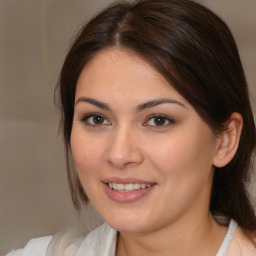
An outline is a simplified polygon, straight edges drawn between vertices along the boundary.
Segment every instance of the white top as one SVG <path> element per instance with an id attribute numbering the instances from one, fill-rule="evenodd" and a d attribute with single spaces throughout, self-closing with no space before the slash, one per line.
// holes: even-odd
<path id="1" fill-rule="evenodd" d="M 216 255 L 217 256 L 224 256 L 226 255 L 228 250 L 233 237 L 238 226 L 236 222 L 232 219 L 231 219 L 227 233 Z"/>
<path id="2" fill-rule="evenodd" d="M 74 233 L 70 234 L 59 234 L 56 236 L 49 236 L 30 240 L 24 249 L 13 251 L 6 255 L 7 256 L 60 256 L 58 255 L 67 256 L 115 256 L 115 252 L 117 239 L 117 231 L 112 228 L 105 223 L 100 226 L 92 231 L 85 237 Z M 233 220 L 231 220 L 229 226 L 228 231 L 216 256 L 224 256 L 226 255 L 232 239 L 237 228 L 237 223 Z"/>

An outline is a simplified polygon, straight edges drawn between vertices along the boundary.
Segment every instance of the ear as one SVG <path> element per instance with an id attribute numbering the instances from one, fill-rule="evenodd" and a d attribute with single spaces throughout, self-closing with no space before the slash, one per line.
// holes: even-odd
<path id="1" fill-rule="evenodd" d="M 230 117 L 226 123 L 226 128 L 217 139 L 217 146 L 215 155 L 213 161 L 213 165 L 217 167 L 223 167 L 229 163 L 233 158 L 236 153 L 239 143 L 243 125 L 243 119 L 242 117 L 239 113 L 233 112 Z"/>

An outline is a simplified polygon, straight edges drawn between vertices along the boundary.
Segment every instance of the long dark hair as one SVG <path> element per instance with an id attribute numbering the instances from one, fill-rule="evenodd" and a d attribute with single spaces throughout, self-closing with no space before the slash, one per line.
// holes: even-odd
<path id="1" fill-rule="evenodd" d="M 115 3 L 101 12 L 82 28 L 74 42 L 66 58 L 60 75 L 59 82 L 56 92 L 59 93 L 62 113 L 62 129 L 66 148 L 68 177 L 73 201 L 76 208 L 80 209 L 81 203 L 88 200 L 78 178 L 77 174 L 73 167 L 70 146 L 70 137 L 73 119 L 75 94 L 77 81 L 82 69 L 100 50 L 110 47 L 130 50 L 142 56 L 158 70 L 183 97 L 191 103 L 201 117 L 209 126 L 216 135 L 225 129 L 225 123 L 233 112 L 239 112 L 243 118 L 243 127 L 239 147 L 235 156 L 229 164 L 222 168 L 215 168 L 210 205 L 210 210 L 229 217 L 235 219 L 243 230 L 256 231 L 256 216 L 244 184 L 249 180 L 249 173 L 252 157 L 255 147 L 255 124 L 249 100 L 247 84 L 236 45 L 230 31 L 224 22 L 209 10 L 201 5 L 189 0 L 145 0 L 132 3 L 123 1 Z"/>

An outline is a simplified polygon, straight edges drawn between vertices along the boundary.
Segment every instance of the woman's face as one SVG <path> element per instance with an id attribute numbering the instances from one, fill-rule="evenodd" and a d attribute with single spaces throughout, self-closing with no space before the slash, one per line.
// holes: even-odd
<path id="1" fill-rule="evenodd" d="M 191 220 L 200 219 L 209 213 L 209 202 L 213 174 L 212 170 L 213 160 L 216 154 L 217 140 L 210 129 L 193 108 L 158 72 L 141 57 L 133 53 L 114 49 L 108 49 L 97 54 L 84 68 L 81 73 L 77 84 L 74 116 L 71 137 L 71 148 L 81 183 L 91 202 L 106 222 L 119 231 L 138 232 L 154 230 L 180 220 Z"/>

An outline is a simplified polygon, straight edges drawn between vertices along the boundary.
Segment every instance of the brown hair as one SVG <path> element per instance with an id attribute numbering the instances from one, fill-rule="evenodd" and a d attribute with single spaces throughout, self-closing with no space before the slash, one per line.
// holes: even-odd
<path id="1" fill-rule="evenodd" d="M 62 129 L 66 148 L 68 177 L 73 201 L 76 208 L 80 208 L 81 203 L 88 200 L 78 178 L 77 174 L 73 167 L 70 146 L 70 137 L 73 119 L 76 84 L 81 71 L 88 61 L 94 57 L 99 51 L 108 47 L 117 47 L 130 50 L 141 55 L 159 71 L 181 95 L 191 103 L 201 117 L 213 130 L 217 134 L 225 129 L 225 123 L 233 112 L 239 112 L 243 118 L 243 127 L 239 147 L 235 156 L 229 164 L 222 168 L 215 168 L 210 206 L 210 210 L 227 216 L 236 220 L 243 229 L 256 231 L 256 217 L 244 184 L 249 179 L 249 171 L 256 140 L 254 120 L 249 100 L 247 85 L 236 44 L 226 24 L 208 9 L 190 0 L 145 0 L 132 3 L 123 1 L 115 3 L 101 12 L 86 25 L 82 29 L 75 40 L 66 58 L 61 72 L 57 89 L 59 93 L 62 112 Z"/>

